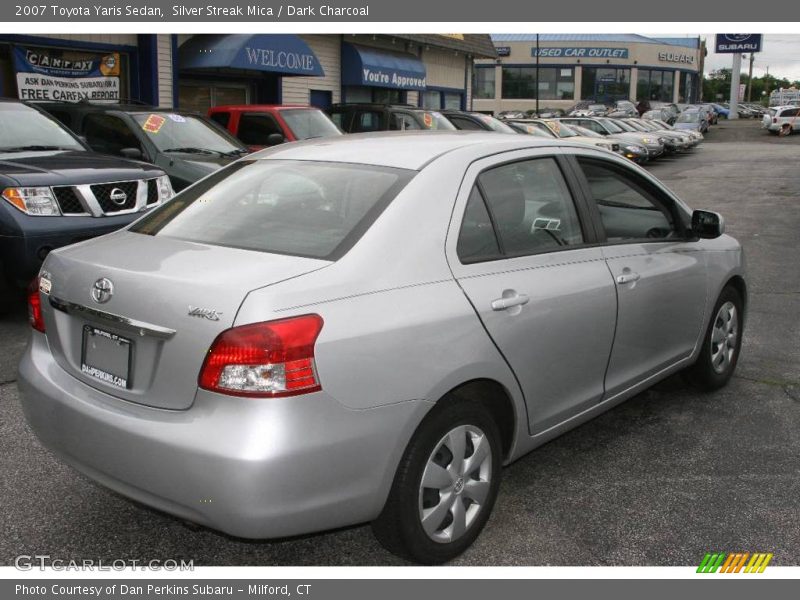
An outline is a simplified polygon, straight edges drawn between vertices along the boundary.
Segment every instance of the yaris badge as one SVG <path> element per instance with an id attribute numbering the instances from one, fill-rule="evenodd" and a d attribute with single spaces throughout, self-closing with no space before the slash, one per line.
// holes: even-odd
<path id="1" fill-rule="evenodd" d="M 189 310 L 188 315 L 191 316 L 203 318 L 213 321 L 219 321 L 220 317 L 223 313 L 213 309 L 204 308 L 200 307 L 196 307 L 189 305 Z"/>

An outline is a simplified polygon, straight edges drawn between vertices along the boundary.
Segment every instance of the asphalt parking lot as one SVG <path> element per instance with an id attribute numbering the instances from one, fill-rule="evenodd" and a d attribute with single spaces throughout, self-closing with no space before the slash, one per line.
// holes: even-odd
<path id="1" fill-rule="evenodd" d="M 697 565 L 707 551 L 773 552 L 773 564 L 800 565 L 800 251 L 800 134 L 783 139 L 765 133 L 755 121 L 720 122 L 691 155 L 665 159 L 647 167 L 694 207 L 723 212 L 729 232 L 743 242 L 748 260 L 750 304 L 741 358 L 736 375 L 727 387 L 708 396 L 694 392 L 678 375 L 543 447 L 507 468 L 494 515 L 476 544 L 454 564 L 465 565 Z M 39 445 L 22 418 L 15 379 L 16 364 L 29 332 L 22 309 L 0 321 L 0 564 L 12 564 L 18 554 L 46 554 L 63 560 L 102 559 L 193 559 L 196 565 L 385 565 L 404 564 L 379 546 L 367 525 L 282 541 L 258 542 L 237 540 L 205 529 L 194 528 L 107 491 L 61 463 Z"/>

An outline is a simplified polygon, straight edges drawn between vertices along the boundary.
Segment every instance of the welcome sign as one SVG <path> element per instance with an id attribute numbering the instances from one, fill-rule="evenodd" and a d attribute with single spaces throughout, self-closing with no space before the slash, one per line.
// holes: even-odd
<path id="1" fill-rule="evenodd" d="M 83 100 L 95 102 L 120 102 L 120 57 L 118 53 L 98 55 L 85 59 L 73 60 L 63 58 L 59 52 L 52 52 L 47 50 L 15 47 L 13 57 L 17 81 L 18 97 L 22 100 L 77 102 Z"/>

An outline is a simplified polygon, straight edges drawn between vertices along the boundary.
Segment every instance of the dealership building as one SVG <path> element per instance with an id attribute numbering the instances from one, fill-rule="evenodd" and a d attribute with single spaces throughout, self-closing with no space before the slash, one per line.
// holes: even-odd
<path id="1" fill-rule="evenodd" d="M 689 103 L 698 101 L 702 92 L 702 73 L 706 53 L 705 42 L 698 37 L 676 38 L 651 38 L 633 34 L 539 34 L 500 34 L 491 36 L 497 52 L 494 59 L 475 59 L 473 108 L 478 111 L 496 113 L 506 110 L 535 110 L 538 96 L 539 107 L 567 108 L 582 100 L 612 101 L 622 99 Z"/>
<path id="2" fill-rule="evenodd" d="M 430 108 L 468 108 L 471 104 L 474 61 L 495 57 L 495 48 L 489 36 L 473 34 L 414 35 L 262 34 L 251 35 L 85 34 L 23 35 L 0 35 L 0 95 L 31 100 L 74 100 L 85 98 L 108 101 L 120 99 L 202 112 L 213 106 L 225 104 L 311 104 L 324 108 L 339 102 L 379 102 L 403 103 Z"/>

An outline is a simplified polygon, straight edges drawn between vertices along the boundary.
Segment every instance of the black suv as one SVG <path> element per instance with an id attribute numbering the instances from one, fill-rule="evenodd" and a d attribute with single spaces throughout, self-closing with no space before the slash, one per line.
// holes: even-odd
<path id="1" fill-rule="evenodd" d="M 52 249 L 110 232 L 127 225 L 147 210 L 171 198 L 173 194 L 169 179 L 161 169 L 146 163 L 98 154 L 89 150 L 82 141 L 43 111 L 15 100 L 0 99 L 0 238 L 0 311 L 8 310 L 17 286 L 26 284 L 35 277 L 45 256 Z"/>
<path id="2" fill-rule="evenodd" d="M 507 124 L 491 115 L 475 112 L 446 109 L 440 112 L 459 130 L 477 130 L 492 131 L 502 133 L 518 133 Z"/>
<path id="3" fill-rule="evenodd" d="M 143 105 L 97 104 L 81 102 L 73 104 L 61 103 L 42 103 L 38 105 L 85 139 L 89 146 L 97 152 L 149 161 L 163 169 L 169 176 L 176 191 L 180 191 L 196 181 L 248 153 L 248 149 L 222 127 L 198 114 L 151 107 Z"/>
<path id="4" fill-rule="evenodd" d="M 346 133 L 355 133 L 394 130 L 453 130 L 457 129 L 438 111 L 430 110 L 402 104 L 374 104 L 370 103 L 356 104 L 334 104 L 329 110 L 329 114 L 336 125 Z"/>

